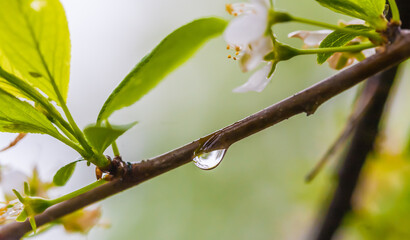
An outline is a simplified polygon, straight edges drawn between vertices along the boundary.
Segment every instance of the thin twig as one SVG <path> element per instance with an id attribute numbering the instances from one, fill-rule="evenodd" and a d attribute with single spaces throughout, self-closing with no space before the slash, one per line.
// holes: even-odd
<path id="1" fill-rule="evenodd" d="M 404 30 L 392 45 L 387 47 L 383 52 L 368 58 L 359 63 L 292 96 L 259 112 L 218 131 L 170 152 L 154 158 L 150 160 L 132 164 L 128 176 L 123 179 L 116 179 L 77 197 L 61 203 L 50 208 L 35 218 L 38 227 L 84 207 L 110 196 L 192 161 L 193 157 L 207 140 L 213 139 L 212 144 L 207 146 L 206 151 L 225 149 L 234 143 L 300 113 L 313 114 L 320 105 L 338 94 L 352 87 L 367 78 L 383 70 L 394 66 L 410 57 L 410 32 Z M 31 230 L 30 224 L 26 222 L 14 222 L 0 228 L 0 239 L 18 239 Z"/>
<path id="2" fill-rule="evenodd" d="M 394 67 L 370 78 L 367 83 L 367 88 L 377 87 L 377 91 L 373 96 L 370 105 L 357 125 L 354 135 L 348 150 L 346 156 L 343 160 L 338 176 L 338 184 L 334 193 L 329 207 L 323 219 L 319 225 L 315 240 L 328 240 L 332 238 L 339 227 L 344 217 L 351 209 L 351 200 L 355 189 L 363 166 L 368 155 L 373 151 L 373 147 L 379 131 L 379 125 L 382 118 L 382 114 L 391 88 L 396 74 L 397 67 Z M 365 91 L 364 94 L 369 93 Z"/>
<path id="3" fill-rule="evenodd" d="M 305 180 L 308 183 L 312 181 L 329 161 L 337 152 L 339 150 L 343 147 L 356 128 L 356 127 L 360 121 L 370 105 L 372 97 L 377 90 L 376 88 L 372 89 L 366 89 L 369 93 L 361 96 L 367 96 L 365 97 L 360 97 L 357 102 L 352 114 L 350 116 L 344 128 L 334 142 L 328 149 L 322 157 L 309 173 L 306 175 Z"/>
<path id="4" fill-rule="evenodd" d="M 368 155 L 373 150 L 373 145 L 379 130 L 379 123 L 382 117 L 384 107 L 396 74 L 397 66 L 374 76 L 367 82 L 367 87 L 376 86 L 378 90 L 374 95 L 372 102 L 358 125 L 350 146 L 340 168 L 338 185 L 335 190 L 330 204 L 316 231 L 317 235 L 311 239 L 320 240 L 327 240 L 332 239 L 346 214 L 351 210 L 351 200 L 355 189 L 363 166 Z M 403 28 L 410 28 L 410 2 L 407 0 L 396 0 L 401 13 L 402 23 Z"/>
<path id="5" fill-rule="evenodd" d="M 13 141 L 9 143 L 9 145 L 1 149 L 0 148 L 0 152 L 3 152 L 13 147 L 19 143 L 27 134 L 28 133 L 20 133 Z"/>

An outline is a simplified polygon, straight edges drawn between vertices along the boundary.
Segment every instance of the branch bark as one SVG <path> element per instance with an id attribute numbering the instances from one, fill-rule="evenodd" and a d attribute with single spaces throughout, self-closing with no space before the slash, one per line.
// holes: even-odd
<path id="1" fill-rule="evenodd" d="M 383 116 L 383 111 L 396 75 L 397 67 L 393 67 L 370 78 L 367 83 L 364 91 L 362 97 L 366 94 L 373 94 L 369 107 L 366 108 L 360 121 L 357 125 L 351 142 L 338 174 L 338 183 L 329 206 L 317 229 L 316 236 L 311 239 L 320 240 L 327 240 L 333 238 L 341 224 L 345 216 L 352 209 L 352 198 L 360 176 L 362 168 L 368 156 L 373 150 L 373 146 L 376 140 L 379 130 L 379 126 Z M 405 0 L 397 0 L 396 2 L 401 13 L 402 27 L 406 28 L 410 28 L 410 2 Z"/>
<path id="2" fill-rule="evenodd" d="M 211 134 L 177 149 L 147 161 L 132 164 L 131 168 L 126 177 L 116 179 L 77 197 L 61 203 L 50 208 L 35 218 L 38 226 L 51 222 L 67 214 L 134 186 L 140 183 L 185 164 L 191 162 L 200 149 L 207 152 L 219 149 L 226 149 L 234 143 L 300 113 L 313 114 L 318 107 L 329 99 L 350 88 L 367 78 L 383 70 L 387 69 L 404 61 L 410 57 L 410 31 L 403 31 L 398 37 L 396 41 L 382 52 L 366 59 L 361 62 L 286 99 L 246 118 Z M 14 222 L 0 227 L 0 239 L 19 239 L 32 229 L 27 221 L 22 223 Z M 206 149 L 201 148 L 206 142 Z"/>
<path id="3" fill-rule="evenodd" d="M 351 202 L 353 194 L 360 176 L 361 170 L 368 156 L 373 150 L 374 144 L 378 135 L 380 122 L 382 118 L 384 108 L 396 75 L 397 67 L 394 67 L 370 78 L 367 83 L 363 93 L 362 97 L 368 97 L 364 95 L 373 94 L 370 104 L 366 109 L 360 121 L 357 125 L 351 142 L 339 172 L 339 176 L 337 188 L 334 192 L 332 200 L 326 214 L 318 229 L 318 235 L 313 239 L 320 240 L 325 240 L 332 239 L 343 220 L 345 215 L 350 211 L 352 207 Z"/>

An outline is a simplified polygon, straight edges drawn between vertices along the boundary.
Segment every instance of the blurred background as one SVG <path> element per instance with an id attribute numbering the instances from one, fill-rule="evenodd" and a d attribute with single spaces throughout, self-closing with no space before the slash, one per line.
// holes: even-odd
<path id="1" fill-rule="evenodd" d="M 96 227 L 87 235 L 67 234 L 60 225 L 34 239 L 98 239 L 199 239 L 305 239 L 312 231 L 318 213 L 323 209 L 334 179 L 333 173 L 337 164 L 334 160 L 311 184 L 305 184 L 304 178 L 343 128 L 348 116 L 356 92 L 355 88 L 327 102 L 312 116 L 299 115 L 233 145 L 227 153 L 223 161 L 216 169 L 209 171 L 200 170 L 192 163 L 165 174 L 99 203 L 102 207 L 102 219 L 110 223 L 110 227 Z M 262 93 L 236 94 L 231 90 L 244 83 L 250 75 L 241 73 L 236 62 L 227 58 L 226 43 L 219 37 L 209 42 L 187 63 L 167 77 L 161 84 L 133 106 L 116 112 L 111 119 L 113 125 L 139 121 L 137 125 L 117 141 L 124 161 L 138 161 L 153 157 L 176 148 L 241 119 L 281 100 L 335 73 L 327 65 L 317 66 L 315 56 L 304 56 L 279 64 L 272 81 Z M 106 98 L 137 62 L 173 30 L 194 19 L 206 16 L 231 17 L 224 11 L 226 2 L 218 0 L 197 1 L 181 0 L 116 0 L 62 0 L 70 27 L 72 47 L 71 78 L 68 105 L 81 128 L 95 121 L 98 113 Z M 348 222 L 343 233 L 344 239 L 403 239 L 410 238 L 409 230 L 398 227 L 396 232 L 390 229 L 391 235 L 381 238 L 379 226 L 409 225 L 408 218 L 397 219 L 397 213 L 409 213 L 410 179 L 405 177 L 408 166 L 400 153 L 406 141 L 410 116 L 407 104 L 410 100 L 406 92 L 410 91 L 408 63 L 406 68 L 402 68 L 399 75 L 401 79 L 395 86 L 395 96 L 390 102 L 390 117 L 384 121 L 387 128 L 381 141 L 386 157 L 372 162 L 377 165 L 365 167 L 370 179 L 385 183 L 375 191 L 370 191 L 362 205 L 361 215 Z M 0 154 L 0 163 L 17 168 L 29 175 L 36 166 L 43 181 L 51 181 L 54 174 L 60 167 L 76 159 L 78 155 L 61 143 L 47 136 L 30 134 L 13 149 Z M 334 23 L 340 19 L 351 20 L 321 7 L 314 1 L 291 1 L 277 0 L 275 7 L 303 17 Z M 52 191 L 53 197 L 76 189 L 95 180 L 94 169 L 81 162 L 67 186 Z M 318 28 L 297 24 L 283 24 L 273 29 L 279 39 L 296 47 L 302 47 L 301 40 L 287 39 L 287 33 L 300 29 L 313 30 Z M 7 145 L 15 135 L 1 133 L 0 146 Z M 399 197 L 402 205 L 398 206 L 392 199 L 386 199 L 386 195 Z M 397 159 L 396 169 L 390 165 L 384 159 Z M 372 169 L 379 171 L 376 175 Z"/>

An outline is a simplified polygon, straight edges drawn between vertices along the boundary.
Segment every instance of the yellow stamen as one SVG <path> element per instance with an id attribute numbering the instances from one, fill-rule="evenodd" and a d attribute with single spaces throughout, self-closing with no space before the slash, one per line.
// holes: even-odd
<path id="1" fill-rule="evenodd" d="M 230 49 L 230 45 L 228 44 L 226 48 L 228 51 Z"/>
<path id="2" fill-rule="evenodd" d="M 237 58 L 235 57 L 233 57 L 233 60 L 237 60 Z"/>
<path id="3" fill-rule="evenodd" d="M 241 49 L 239 46 L 235 46 L 235 51 L 239 52 Z"/>
<path id="4" fill-rule="evenodd" d="M 236 52 L 235 55 L 239 55 L 239 52 Z"/>
<path id="5" fill-rule="evenodd" d="M 228 13 L 228 14 L 233 15 L 234 9 L 232 5 L 233 4 L 227 4 L 226 3 L 225 8 Z"/>
<path id="6" fill-rule="evenodd" d="M 228 55 L 228 58 L 232 58 L 232 56 L 230 55 Z"/>

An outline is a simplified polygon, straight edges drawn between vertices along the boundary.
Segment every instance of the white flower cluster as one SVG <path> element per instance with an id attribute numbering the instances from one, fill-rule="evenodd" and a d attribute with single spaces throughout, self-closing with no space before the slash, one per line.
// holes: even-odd
<path id="1" fill-rule="evenodd" d="M 267 54 L 273 50 L 273 45 L 272 38 L 266 35 L 268 29 L 269 5 L 265 0 L 251 0 L 251 3 L 243 3 L 227 4 L 226 7 L 227 12 L 235 17 L 230 23 L 224 33 L 224 37 L 228 45 L 227 49 L 234 49 L 236 52 L 233 58 L 234 60 L 239 59 L 241 70 L 244 72 L 251 71 L 257 68 L 261 62 L 266 62 L 266 65 L 254 73 L 245 84 L 234 89 L 233 92 L 245 92 L 252 91 L 261 92 L 271 80 L 272 76 L 269 76 L 272 66 L 272 62 L 267 62 L 263 59 Z M 232 58 L 230 54 L 227 58 Z"/>

